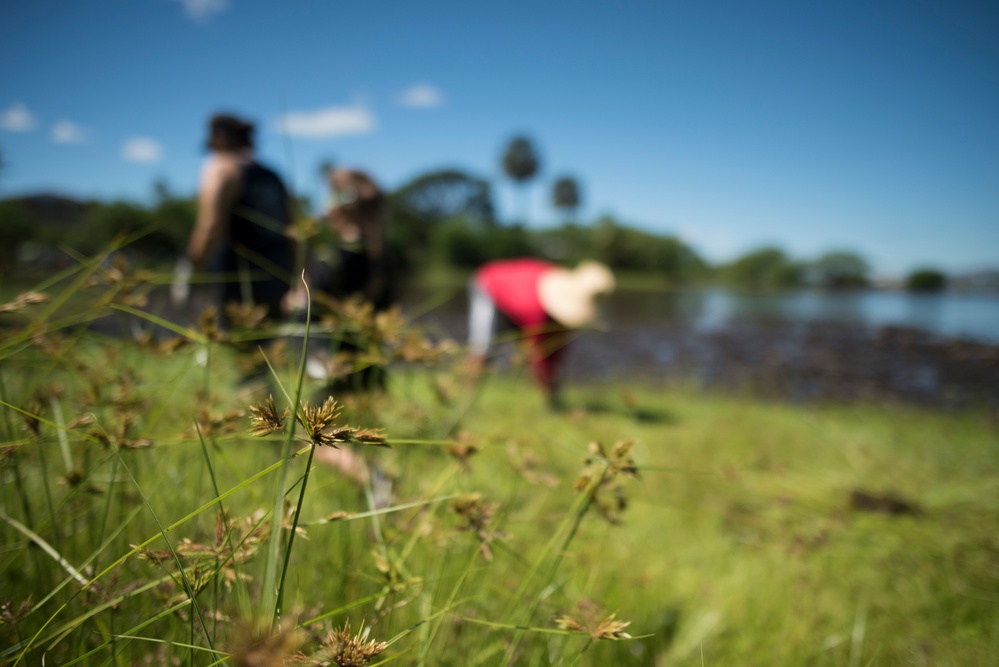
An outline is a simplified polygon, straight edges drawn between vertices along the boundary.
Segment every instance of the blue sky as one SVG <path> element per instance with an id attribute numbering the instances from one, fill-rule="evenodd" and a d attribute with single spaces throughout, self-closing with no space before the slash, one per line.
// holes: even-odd
<path id="1" fill-rule="evenodd" d="M 712 260 L 724 260 L 763 244 L 776 243 L 803 259 L 841 247 L 861 252 L 886 276 L 929 263 L 953 271 L 999 266 L 999 4 L 993 1 L 799 2 L 385 2 L 206 0 L 40 0 L 5 4 L 0 9 L 0 145 L 6 166 L 0 176 L 0 196 L 49 190 L 90 197 L 149 198 L 154 179 L 163 179 L 179 192 L 193 192 L 202 159 L 205 119 L 218 110 L 235 111 L 257 121 L 261 156 L 318 203 L 322 196 L 316 166 L 324 157 L 369 170 L 390 189 L 427 169 L 456 165 L 495 180 L 501 214 L 513 216 L 521 207 L 497 168 L 504 143 L 517 132 L 533 137 L 542 154 L 543 172 L 532 190 L 531 225 L 552 224 L 557 216 L 548 203 L 551 184 L 561 174 L 575 175 L 584 185 L 584 220 L 606 213 L 650 230 L 681 235 Z"/>

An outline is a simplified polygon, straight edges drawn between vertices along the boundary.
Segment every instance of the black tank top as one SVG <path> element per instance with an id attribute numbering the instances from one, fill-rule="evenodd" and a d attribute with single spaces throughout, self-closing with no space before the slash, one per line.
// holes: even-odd
<path id="1" fill-rule="evenodd" d="M 224 271 L 231 276 L 250 274 L 249 286 L 254 303 L 266 305 L 271 316 L 278 317 L 280 297 L 287 291 L 293 264 L 293 252 L 292 243 L 285 233 L 291 221 L 286 190 L 280 178 L 271 170 L 252 161 L 243 167 L 241 194 L 230 215 L 228 241 L 223 260 Z M 225 300 L 243 301 L 244 290 L 240 280 L 227 282 L 224 296 Z"/>

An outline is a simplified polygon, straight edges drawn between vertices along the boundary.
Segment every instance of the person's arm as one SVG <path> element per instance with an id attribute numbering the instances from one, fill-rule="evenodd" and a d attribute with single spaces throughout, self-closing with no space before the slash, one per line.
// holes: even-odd
<path id="1" fill-rule="evenodd" d="M 236 160 L 216 159 L 207 165 L 202 175 L 202 180 L 199 190 L 197 219 L 187 247 L 187 256 L 196 269 L 203 269 L 227 231 L 231 210 L 239 196 L 240 176 L 240 167 Z"/>

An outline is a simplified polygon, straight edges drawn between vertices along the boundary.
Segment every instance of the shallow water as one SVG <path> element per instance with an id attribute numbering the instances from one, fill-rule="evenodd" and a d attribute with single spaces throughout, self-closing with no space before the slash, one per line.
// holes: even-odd
<path id="1" fill-rule="evenodd" d="M 894 400 L 949 408 L 985 403 L 999 409 L 999 296 L 964 294 L 922 296 L 893 292 L 742 294 L 720 290 L 693 290 L 676 292 L 619 291 L 607 305 L 608 332 L 579 332 L 571 343 L 566 370 L 567 382 L 636 379 L 654 383 L 682 379 L 710 388 L 746 390 L 793 401 L 836 400 Z M 412 290 L 402 299 L 403 310 L 436 337 L 467 340 L 467 297 L 464 290 Z M 193 322 L 198 311 L 215 301 L 203 293 L 183 312 L 172 307 L 162 290 L 152 294 L 148 309 L 176 322 Z M 92 323 L 92 328 L 114 335 L 128 335 L 132 324 L 148 329 L 148 323 L 121 314 Z M 507 343 L 496 350 L 499 366 L 510 365 L 516 345 Z"/>
<path id="2" fill-rule="evenodd" d="M 711 387 L 752 390 L 797 401 L 889 399 L 955 408 L 982 401 L 999 406 L 999 298 L 992 295 L 951 294 L 926 296 L 887 292 L 825 293 L 811 292 L 753 295 L 714 290 L 667 293 L 620 292 L 607 305 L 611 331 L 580 333 L 573 342 L 566 375 L 570 381 L 633 378 L 655 381 L 683 378 Z M 467 333 L 464 294 L 411 293 L 406 300 L 410 312 L 425 312 L 419 319 L 432 330 L 463 341 Z"/>
<path id="3" fill-rule="evenodd" d="M 686 325 L 702 331 L 718 331 L 736 322 L 782 320 L 795 323 L 814 323 L 823 322 L 871 328 L 893 326 L 913 328 L 946 337 L 963 338 L 999 344 L 999 295 L 986 293 L 911 294 L 904 292 L 876 291 L 830 292 L 807 290 L 756 294 L 717 289 L 707 289 L 657 294 L 631 292 L 618 295 L 613 305 L 615 320 L 627 324 L 644 317 Z"/>

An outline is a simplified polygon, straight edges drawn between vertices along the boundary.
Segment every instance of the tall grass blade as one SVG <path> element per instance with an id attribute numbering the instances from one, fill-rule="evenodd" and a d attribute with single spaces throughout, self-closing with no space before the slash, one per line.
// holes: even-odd
<path id="1" fill-rule="evenodd" d="M 33 543 L 40 548 L 70 574 L 70 576 L 80 584 L 85 586 L 88 582 L 86 578 L 41 537 L 25 525 L 8 515 L 0 507 L 0 519 L 23 534 Z"/>
<path id="2" fill-rule="evenodd" d="M 288 468 L 284 466 L 278 481 L 272 513 L 273 520 L 262 592 L 262 609 L 273 609 L 273 622 L 280 619 L 284 580 L 287 569 L 287 561 L 281 573 L 280 588 L 277 587 L 278 565 L 281 553 L 280 544 L 283 514 L 283 508 L 286 491 Z M 297 416 L 301 410 L 301 397 L 308 351 L 308 346 L 311 317 L 311 296 L 303 271 L 301 278 L 307 297 L 306 325 L 297 377 L 297 385 L 292 410 Z M 291 458 L 297 420 L 293 418 L 289 425 L 281 460 L 287 462 Z M 290 548 L 295 536 L 294 528 L 289 535 L 289 547 L 286 553 L 290 557 Z M 310 448 L 309 455 L 310 465 L 314 449 Z"/>
<path id="3" fill-rule="evenodd" d="M 182 562 L 159 519 L 138 482 L 122 458 L 120 452 L 116 451 L 122 467 L 131 479 L 138 493 L 157 526 L 172 555 L 177 566 L 186 592 L 198 617 L 206 640 L 210 647 L 214 649 L 214 642 L 208 630 L 208 626 L 201 611 L 196 599 L 196 592 L 188 578 Z"/>

